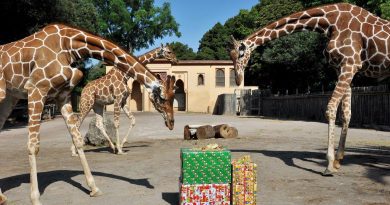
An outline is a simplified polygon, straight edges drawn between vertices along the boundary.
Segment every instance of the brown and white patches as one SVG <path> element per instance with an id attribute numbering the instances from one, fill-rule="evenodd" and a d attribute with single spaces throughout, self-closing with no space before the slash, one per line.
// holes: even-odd
<path id="1" fill-rule="evenodd" d="M 351 93 L 350 84 L 354 75 L 361 70 L 367 76 L 373 77 L 390 76 L 390 22 L 380 18 L 359 7 L 350 4 L 342 3 L 338 4 L 328 5 L 300 12 L 298 12 L 274 22 L 250 35 L 245 39 L 241 41 L 237 41 L 233 39 L 234 48 L 230 53 L 235 66 L 236 74 L 243 73 L 252 52 L 257 46 L 260 46 L 269 41 L 294 32 L 305 30 L 311 30 L 325 33 L 329 38 L 329 42 L 325 52 L 324 52 L 330 64 L 336 67 L 339 75 L 338 82 L 331 98 L 328 104 L 328 108 L 326 114 L 329 120 L 329 124 L 328 137 L 329 137 L 327 159 L 328 157 L 328 167 L 324 174 L 331 174 L 337 170 L 340 166 L 340 160 L 343 158 L 345 142 L 350 116 L 350 97 Z M 335 162 L 334 149 L 334 135 L 336 112 L 341 100 L 343 100 L 342 110 L 344 119 L 342 132 L 340 138 L 339 151 Z M 242 75 L 236 75 L 236 80 L 237 84 L 242 83 Z M 253 42 L 255 45 L 251 46 Z"/>

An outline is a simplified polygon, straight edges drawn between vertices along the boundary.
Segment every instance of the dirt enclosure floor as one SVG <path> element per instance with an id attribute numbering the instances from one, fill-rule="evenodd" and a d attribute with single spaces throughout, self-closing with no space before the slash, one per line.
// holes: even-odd
<path id="1" fill-rule="evenodd" d="M 79 159 L 71 157 L 70 150 L 71 141 L 63 120 L 59 117 L 42 125 L 41 130 L 41 145 L 38 159 L 39 184 L 42 204 L 104 205 L 109 204 L 125 205 L 178 204 L 178 181 L 180 169 L 179 151 L 181 147 L 189 147 L 205 145 L 209 143 L 217 143 L 225 146 L 232 151 L 233 158 L 249 154 L 258 165 L 258 204 L 273 204 L 277 205 L 292 204 L 320 204 L 371 205 L 390 204 L 390 133 L 365 129 L 350 129 L 347 141 L 346 155 L 339 173 L 332 177 L 325 177 L 321 175 L 326 166 L 327 124 L 311 122 L 274 120 L 257 118 L 242 118 L 231 116 L 217 116 L 202 114 L 176 113 L 175 128 L 172 132 L 165 127 L 161 116 L 156 113 L 135 113 L 136 124 L 126 147 L 127 155 L 120 156 L 112 154 L 108 148 L 86 148 L 86 155 L 97 184 L 103 192 L 102 196 L 94 198 L 90 197 Z M 27 138 L 27 127 L 7 128 L 0 133 L 0 187 L 9 199 L 8 205 L 22 205 L 29 204 L 29 165 L 26 146 Z M 182 136 L 184 124 L 216 124 L 227 123 L 239 129 L 239 138 L 226 140 L 218 139 L 199 141 L 184 141 Z M 128 122 L 124 114 L 121 118 L 120 136 L 125 135 Z M 89 116 L 84 123 L 81 131 L 85 135 L 91 117 Z"/>

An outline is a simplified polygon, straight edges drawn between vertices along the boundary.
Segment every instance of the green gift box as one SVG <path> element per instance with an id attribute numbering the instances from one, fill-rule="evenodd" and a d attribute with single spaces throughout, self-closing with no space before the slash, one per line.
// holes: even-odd
<path id="1" fill-rule="evenodd" d="M 181 148 L 181 182 L 184 184 L 216 184 L 231 183 L 231 155 L 230 151 L 225 149 L 219 150 L 208 150 L 204 151 L 196 149 L 186 148 Z"/>

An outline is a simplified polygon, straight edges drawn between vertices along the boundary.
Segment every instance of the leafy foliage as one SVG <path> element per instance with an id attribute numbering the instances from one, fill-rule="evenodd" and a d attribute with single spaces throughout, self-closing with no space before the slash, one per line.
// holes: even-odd
<path id="1" fill-rule="evenodd" d="M 2 44 L 17 40 L 29 35 L 45 25 L 52 23 L 63 23 L 86 29 L 92 32 L 96 32 L 98 27 L 97 20 L 98 15 L 93 3 L 92 0 L 49 0 L 51 1 L 43 0 L 5 0 L 0 2 L 0 18 L 3 19 L 1 28 L 0 29 L 0 43 Z"/>
<path id="2" fill-rule="evenodd" d="M 324 35 L 314 32 L 301 32 L 285 36 L 274 40 L 259 48 L 253 53 L 246 69 L 245 79 L 246 85 L 257 85 L 263 88 L 270 88 L 275 92 L 279 91 L 283 93 L 287 90 L 291 93 L 297 89 L 301 92 L 328 90 L 333 90 L 336 78 L 335 71 L 329 68 L 324 56 L 323 51 L 328 40 Z M 218 23 L 204 35 L 200 43 L 198 58 L 205 59 L 224 59 L 228 58 L 229 40 L 221 41 L 219 39 L 228 39 L 229 35 L 233 35 L 237 39 L 242 39 L 257 30 L 283 17 L 310 7 L 319 6 L 325 4 L 343 2 L 347 2 L 358 5 L 383 18 L 390 19 L 390 0 L 280 0 L 263 0 L 249 10 L 241 10 L 239 14 L 227 20 L 224 25 Z M 354 85 L 371 85 L 377 82 L 358 75 L 354 80 Z"/>
<path id="3" fill-rule="evenodd" d="M 177 59 L 180 60 L 192 60 L 196 59 L 196 52 L 195 54 L 192 48 L 191 48 L 187 45 L 180 42 L 173 42 L 168 45 L 171 47 L 175 54 Z"/>
<path id="4" fill-rule="evenodd" d="M 149 44 L 153 44 L 155 39 L 163 37 L 167 35 L 171 36 L 172 35 L 180 36 L 181 34 L 178 30 L 179 25 L 171 14 L 169 3 L 165 3 L 160 7 L 154 6 L 154 0 L 94 0 L 94 1 L 99 13 L 99 32 L 103 35 L 119 44 L 130 52 L 141 48 L 148 47 Z"/>

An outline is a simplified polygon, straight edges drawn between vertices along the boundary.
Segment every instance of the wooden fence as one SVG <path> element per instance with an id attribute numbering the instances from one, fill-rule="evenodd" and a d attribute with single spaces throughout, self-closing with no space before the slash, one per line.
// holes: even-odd
<path id="1" fill-rule="evenodd" d="M 239 103 L 240 111 L 240 115 L 255 115 L 274 118 L 326 122 L 325 113 L 327 108 L 327 104 L 332 93 L 302 95 L 272 96 L 269 92 L 257 90 L 245 90 L 240 92 L 240 99 Z M 357 127 L 386 128 L 390 127 L 390 92 L 387 86 L 383 86 L 379 87 L 374 87 L 354 88 L 351 101 L 352 101 L 352 110 L 351 125 Z M 337 118 L 340 119 L 340 111 L 339 109 Z"/>

